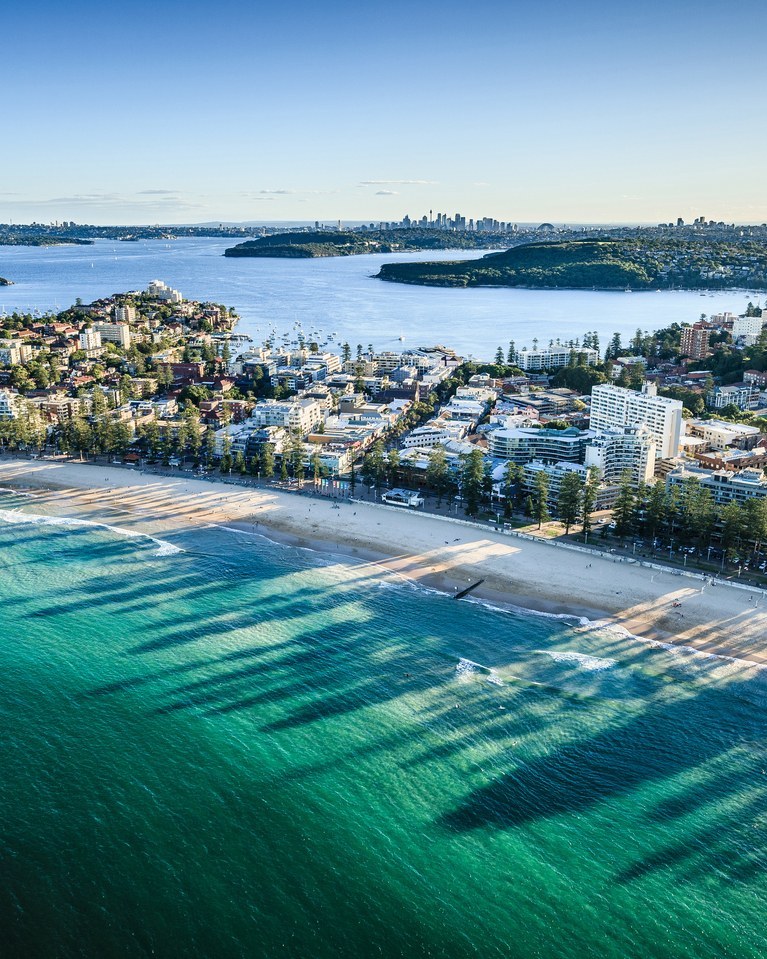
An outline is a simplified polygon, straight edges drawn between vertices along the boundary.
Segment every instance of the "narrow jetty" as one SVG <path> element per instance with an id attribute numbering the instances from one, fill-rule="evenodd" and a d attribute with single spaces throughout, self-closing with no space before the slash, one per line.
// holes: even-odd
<path id="1" fill-rule="evenodd" d="M 454 599 L 459 600 L 465 597 L 484 582 L 484 579 L 481 579 L 476 582 L 461 591 L 454 596 Z"/>

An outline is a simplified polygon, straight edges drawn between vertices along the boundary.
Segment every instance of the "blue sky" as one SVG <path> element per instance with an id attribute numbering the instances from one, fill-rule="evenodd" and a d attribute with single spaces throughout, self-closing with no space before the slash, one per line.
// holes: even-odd
<path id="1" fill-rule="evenodd" d="M 765 92 L 767 4 L 751 0 L 723 3 L 650 0 L 631 6 L 611 2 L 452 2 L 331 3 L 125 2 L 118 5 L 72 0 L 67 4 L 28 0 L 4 12 L 1 66 L 3 87 L 0 153 L 0 221 L 69 219 L 98 223 L 195 222 L 214 220 L 379 220 L 439 211 L 520 221 L 654 221 L 701 216 L 739 222 L 767 221 Z"/>

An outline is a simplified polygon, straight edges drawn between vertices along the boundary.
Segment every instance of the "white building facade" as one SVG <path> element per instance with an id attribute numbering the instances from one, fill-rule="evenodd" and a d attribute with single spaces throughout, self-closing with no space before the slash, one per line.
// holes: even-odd
<path id="1" fill-rule="evenodd" d="M 590 428 L 598 432 L 640 426 L 646 427 L 656 444 L 656 456 L 665 459 L 675 457 L 678 453 L 682 431 L 682 401 L 658 396 L 654 384 L 645 384 L 641 393 L 631 390 L 601 383 L 593 388 L 591 398 Z"/>
<path id="2" fill-rule="evenodd" d="M 131 344 L 131 339 L 130 330 L 127 322 L 120 321 L 113 323 L 95 323 L 92 329 L 100 335 L 101 343 L 108 342 L 114 343 L 125 349 L 129 348 Z"/>
<path id="3" fill-rule="evenodd" d="M 0 421 L 14 419 L 19 415 L 22 401 L 19 395 L 8 390 L 0 390 Z"/>
<path id="4" fill-rule="evenodd" d="M 93 328 L 86 328 L 79 333 L 79 340 L 80 348 L 85 351 L 97 350 L 101 348 L 102 342 L 100 333 Z"/>
<path id="5" fill-rule="evenodd" d="M 586 444 L 592 438 L 590 433 L 573 428 L 562 430 L 539 428 L 513 428 L 495 430 L 487 434 L 489 451 L 495 457 L 511 460 L 520 465 L 536 460 L 550 463 L 560 461 L 578 463 L 583 461 Z"/>
<path id="6" fill-rule="evenodd" d="M 566 367 L 571 364 L 571 357 L 577 362 L 578 357 L 583 356 L 587 365 L 596 365 L 599 361 L 599 354 L 596 350 L 589 348 L 552 347 L 544 349 L 522 350 L 515 353 L 514 364 L 526 372 Z"/>
<path id="7" fill-rule="evenodd" d="M 584 462 L 585 467 L 597 467 L 605 482 L 619 481 L 626 472 L 630 472 L 635 483 L 649 482 L 654 475 L 656 462 L 656 445 L 655 440 L 647 428 L 639 426 L 605 431 L 597 434 L 586 448 Z"/>

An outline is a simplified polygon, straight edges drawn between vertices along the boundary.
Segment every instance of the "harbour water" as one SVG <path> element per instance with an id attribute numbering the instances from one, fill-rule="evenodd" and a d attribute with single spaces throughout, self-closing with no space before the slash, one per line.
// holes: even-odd
<path id="1" fill-rule="evenodd" d="M 232 240 L 192 238 L 169 241 L 97 242 L 92 246 L 32 248 L 0 246 L 0 275 L 16 282 L 12 287 L 0 288 L 0 312 L 64 309 L 80 297 L 85 303 L 112 293 L 144 288 L 153 278 L 164 280 L 190 298 L 208 299 L 234 307 L 243 319 L 238 331 L 260 341 L 272 327 L 291 334 L 299 322 L 308 336 L 313 328 L 337 335 L 335 343 L 370 344 L 382 349 L 428 345 L 437 341 L 478 359 L 490 359 L 499 345 L 506 349 L 509 341 L 530 347 L 537 336 L 543 346 L 551 339 L 574 340 L 595 329 L 604 345 L 617 330 L 626 344 L 637 328 L 653 331 L 673 323 L 693 322 L 703 313 L 742 312 L 748 300 L 748 293 L 646 292 L 537 291 L 506 289 L 443 289 L 385 283 L 372 277 L 384 262 L 426 259 L 456 259 L 482 255 L 475 252 L 412 253 L 298 260 L 222 258 Z"/>
<path id="2" fill-rule="evenodd" d="M 153 540 L 133 532 L 71 522 L 17 493 L 0 493 L 0 922 L 3 957 L 362 957 L 512 957 L 716 959 L 767 955 L 767 806 L 767 673 L 722 659 L 646 643 L 614 630 L 585 629 L 562 619 L 500 611 L 418 590 L 377 571 L 216 528 Z"/>

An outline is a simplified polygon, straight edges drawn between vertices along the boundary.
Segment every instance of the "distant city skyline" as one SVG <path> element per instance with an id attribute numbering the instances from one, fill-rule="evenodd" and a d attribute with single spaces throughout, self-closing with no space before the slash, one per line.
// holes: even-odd
<path id="1" fill-rule="evenodd" d="M 767 222 L 767 196 L 762 173 L 767 134 L 760 120 L 767 66 L 747 45 L 767 27 L 767 10 L 755 0 L 744 0 L 731 8 L 685 0 L 624 9 L 603 0 L 575 4 L 544 0 L 533 7 L 523 3 L 391 2 L 384 8 L 361 8 L 346 1 L 318 5 L 299 0 L 288 8 L 245 7 L 230 0 L 215 5 L 129 0 L 114 8 L 82 0 L 64 6 L 35 0 L 5 12 L 4 150 L 0 164 L 0 222 L 63 221 L 116 224 L 232 222 L 392 221 L 438 209 L 518 223 L 652 223 L 700 217 L 739 223 Z"/>

